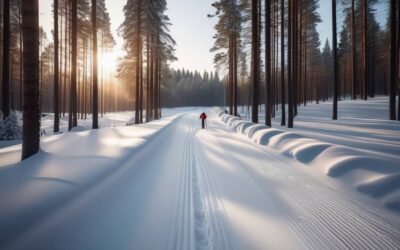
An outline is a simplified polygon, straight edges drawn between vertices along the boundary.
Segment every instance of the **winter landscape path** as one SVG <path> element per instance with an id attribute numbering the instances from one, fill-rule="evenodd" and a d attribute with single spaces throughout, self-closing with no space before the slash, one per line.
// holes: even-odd
<path id="1" fill-rule="evenodd" d="M 174 122 L 144 146 L 104 179 L 27 229 L 16 239 L 9 243 L 9 248 L 62 249 L 255 249 L 400 249 L 400 217 L 376 206 L 364 202 L 355 194 L 348 194 L 334 188 L 302 171 L 299 163 L 265 147 L 253 143 L 246 138 L 230 130 L 212 114 L 206 130 L 199 130 L 198 113 L 188 113 L 177 117 Z"/>

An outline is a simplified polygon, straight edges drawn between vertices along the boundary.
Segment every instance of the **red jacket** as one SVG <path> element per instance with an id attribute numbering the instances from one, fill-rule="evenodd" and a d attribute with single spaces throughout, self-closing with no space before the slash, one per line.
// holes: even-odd
<path id="1" fill-rule="evenodd" d="M 207 119 L 207 115 L 204 113 L 203 113 L 200 115 L 200 119 L 205 120 Z"/>

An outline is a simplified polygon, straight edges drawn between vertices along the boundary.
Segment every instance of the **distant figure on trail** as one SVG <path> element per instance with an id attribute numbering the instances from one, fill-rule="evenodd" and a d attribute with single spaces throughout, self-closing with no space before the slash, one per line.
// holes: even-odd
<path id="1" fill-rule="evenodd" d="M 207 119 L 207 115 L 203 112 L 200 116 L 200 118 L 202 121 L 202 129 L 206 128 L 205 127 L 205 120 Z"/>

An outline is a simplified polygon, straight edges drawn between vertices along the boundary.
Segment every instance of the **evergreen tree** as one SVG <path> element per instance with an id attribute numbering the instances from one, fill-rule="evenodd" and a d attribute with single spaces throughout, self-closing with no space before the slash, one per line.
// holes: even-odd
<path id="1" fill-rule="evenodd" d="M 2 105 L 3 119 L 6 119 L 10 114 L 10 80 L 9 78 L 10 74 L 9 70 L 10 60 L 9 62 L 10 54 L 10 0 L 3 0 L 3 34 L 2 41 L 3 39 L 2 68 Z"/>
<path id="2" fill-rule="evenodd" d="M 22 1 L 22 18 L 23 40 L 23 59 L 24 81 L 24 86 L 23 91 L 24 95 L 23 110 L 23 132 L 22 155 L 22 160 L 23 160 L 37 153 L 40 146 L 40 116 L 39 93 L 39 74 L 38 76 L 39 68 L 39 7 L 38 0 L 33 0 L 31 1 Z"/>

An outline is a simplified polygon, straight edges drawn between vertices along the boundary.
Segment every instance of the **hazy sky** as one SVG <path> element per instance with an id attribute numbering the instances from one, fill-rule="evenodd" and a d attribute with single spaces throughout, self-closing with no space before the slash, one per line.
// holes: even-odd
<path id="1" fill-rule="evenodd" d="M 179 60 L 171 65 L 175 68 L 184 68 L 201 71 L 208 70 L 214 70 L 213 61 L 213 55 L 208 52 L 213 45 L 214 25 L 217 20 L 207 18 L 207 14 L 215 12 L 210 4 L 216 0 L 168 0 L 168 14 L 171 20 L 171 33 L 177 42 L 176 51 L 176 55 Z M 117 41 L 117 50 L 121 49 L 123 41 L 117 35 L 117 29 L 123 20 L 123 6 L 127 0 L 106 0 L 106 4 L 111 17 L 112 27 L 112 31 Z M 320 34 L 321 43 L 324 44 L 327 38 L 331 41 L 331 0 L 320 0 L 320 12 L 323 22 L 317 27 Z M 40 20 L 41 26 L 43 26 L 49 37 L 51 33 L 53 23 L 52 16 L 52 0 L 39 0 L 40 6 Z M 378 10 L 378 16 L 381 14 Z"/>

